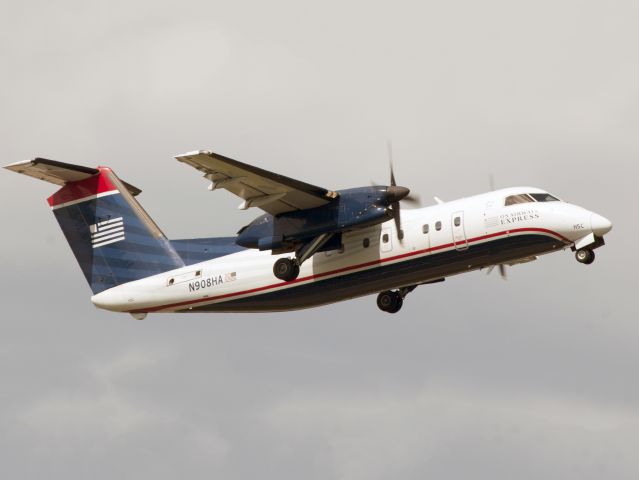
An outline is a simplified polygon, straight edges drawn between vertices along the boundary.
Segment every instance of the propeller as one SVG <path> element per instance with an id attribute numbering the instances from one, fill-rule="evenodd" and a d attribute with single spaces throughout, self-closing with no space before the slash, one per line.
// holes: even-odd
<path id="1" fill-rule="evenodd" d="M 506 267 L 506 265 L 502 264 L 497 264 L 499 265 L 493 265 L 489 267 L 487 273 L 488 275 L 492 272 L 495 267 L 496 266 L 499 268 L 500 275 L 502 279 L 507 280 Z M 495 189 L 495 183 L 494 176 L 491 172 L 489 175 L 489 183 L 490 191 L 494 191 Z"/>
<path id="2" fill-rule="evenodd" d="M 387 198 L 389 202 L 399 240 L 403 241 L 403 233 L 401 229 L 401 224 L 400 201 L 405 201 L 414 204 L 419 205 L 419 197 L 410 194 L 410 190 L 409 188 L 397 185 L 394 173 L 392 149 L 392 144 L 389 140 L 387 144 L 388 148 L 389 163 L 390 171 L 390 186 L 387 187 Z"/>
<path id="3" fill-rule="evenodd" d="M 506 265 L 502 264 L 497 264 L 499 265 L 493 265 L 489 267 L 487 271 L 487 275 L 489 275 L 493 270 L 496 266 L 499 268 L 500 276 L 501 274 L 502 279 L 507 280 L 506 267 Z"/>

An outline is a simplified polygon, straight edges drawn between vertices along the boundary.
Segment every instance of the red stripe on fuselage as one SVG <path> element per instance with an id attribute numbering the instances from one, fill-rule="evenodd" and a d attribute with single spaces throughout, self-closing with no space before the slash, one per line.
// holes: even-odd
<path id="1" fill-rule="evenodd" d="M 303 282 L 358 269 L 381 264 L 388 262 L 411 257 L 454 247 L 455 243 L 449 243 L 425 249 L 418 250 L 386 258 L 349 266 L 330 271 L 299 278 L 290 282 L 280 282 L 242 291 L 215 296 L 191 300 L 139 310 L 135 310 L 130 313 L 138 313 L 155 312 L 169 308 L 191 305 L 198 303 L 211 303 L 216 300 L 265 291 L 285 285 Z M 468 244 L 514 233 L 532 232 L 537 233 L 541 233 L 554 236 L 567 244 L 573 243 L 572 241 L 558 233 L 548 229 L 540 228 L 519 228 L 476 237 L 467 240 Z"/>
<path id="2" fill-rule="evenodd" d="M 86 179 L 68 183 L 46 200 L 52 208 L 69 202 L 79 201 L 85 198 L 92 197 L 101 193 L 117 190 L 117 188 L 110 179 L 109 176 L 111 169 L 107 167 L 98 167 L 99 172 L 98 174 Z"/>

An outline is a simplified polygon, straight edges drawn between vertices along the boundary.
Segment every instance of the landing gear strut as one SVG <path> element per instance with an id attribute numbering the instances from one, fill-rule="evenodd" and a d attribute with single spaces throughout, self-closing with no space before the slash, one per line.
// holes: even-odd
<path id="1" fill-rule="evenodd" d="M 575 257 L 578 262 L 588 265 L 594 262 L 595 258 L 595 254 L 593 250 L 585 248 L 578 250 L 576 250 Z"/>
<path id="2" fill-rule="evenodd" d="M 273 272 L 276 277 L 281 280 L 288 281 L 292 281 L 298 277 L 300 270 L 299 262 L 295 259 L 287 258 L 279 258 L 275 263 L 273 267 Z"/>
<path id="3" fill-rule="evenodd" d="M 278 279 L 286 281 L 292 281 L 296 279 L 300 272 L 300 267 L 306 260 L 310 258 L 325 245 L 327 241 L 333 237 L 334 233 L 325 233 L 319 235 L 296 250 L 294 258 L 280 258 L 274 263 L 273 272 Z"/>
<path id="4" fill-rule="evenodd" d="M 380 310 L 390 313 L 396 313 L 403 307 L 403 300 L 407 294 L 416 288 L 416 285 L 404 287 L 394 291 L 384 291 L 380 293 L 377 298 L 377 305 Z"/>

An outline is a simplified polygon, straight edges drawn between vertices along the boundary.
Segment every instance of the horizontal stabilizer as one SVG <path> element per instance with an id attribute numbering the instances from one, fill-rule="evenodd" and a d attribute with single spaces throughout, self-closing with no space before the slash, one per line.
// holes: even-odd
<path id="1" fill-rule="evenodd" d="M 99 170 L 95 168 L 86 167 L 42 158 L 34 158 L 36 159 L 18 162 L 5 166 L 6 169 L 61 186 L 71 182 L 81 181 L 98 174 Z M 135 196 L 142 192 L 140 189 L 123 181 L 121 181 L 131 194 Z"/>

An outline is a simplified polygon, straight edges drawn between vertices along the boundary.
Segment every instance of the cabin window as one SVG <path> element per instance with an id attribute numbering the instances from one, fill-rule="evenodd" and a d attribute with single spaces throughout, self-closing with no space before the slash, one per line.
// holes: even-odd
<path id="1" fill-rule="evenodd" d="M 454 224 L 457 228 L 458 227 L 461 225 L 461 220 L 459 216 L 454 218 Z"/>
<path id="2" fill-rule="evenodd" d="M 436 230 L 439 231 L 440 231 L 442 227 L 442 223 L 441 221 L 437 221 L 435 225 Z"/>
<path id="3" fill-rule="evenodd" d="M 400 240 L 404 238 L 404 233 L 402 229 L 401 229 L 399 230 L 398 231 L 398 237 Z"/>
<path id="4" fill-rule="evenodd" d="M 422 230 L 423 234 L 428 234 L 429 232 L 429 224 L 425 224 L 422 226 Z"/>
<path id="5" fill-rule="evenodd" d="M 519 194 L 515 195 L 511 195 L 505 198 L 505 206 L 524 203 L 529 203 L 534 202 L 534 200 L 530 195 L 526 194 Z"/>
<path id="6" fill-rule="evenodd" d="M 534 198 L 537 202 L 542 202 L 559 201 L 559 199 L 547 193 L 531 193 L 530 196 Z"/>
<path id="7" fill-rule="evenodd" d="M 386 233 L 384 233 L 382 237 L 383 244 L 384 243 L 388 243 L 389 239 L 389 235 Z"/>
<path id="8" fill-rule="evenodd" d="M 370 242 L 369 238 L 364 238 L 363 241 L 363 246 L 364 248 L 368 248 L 370 246 Z"/>
<path id="9" fill-rule="evenodd" d="M 169 278 L 168 285 L 170 286 L 174 284 L 175 280 L 176 279 L 172 278 L 170 280 Z"/>

